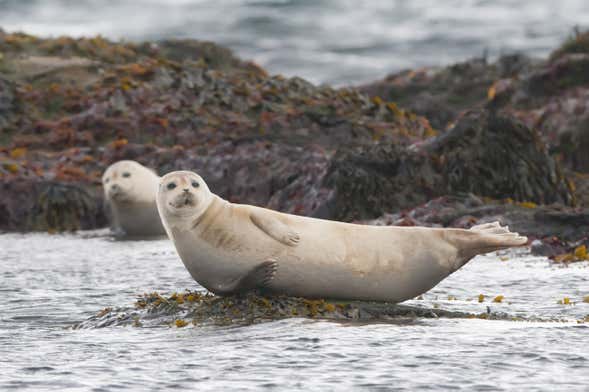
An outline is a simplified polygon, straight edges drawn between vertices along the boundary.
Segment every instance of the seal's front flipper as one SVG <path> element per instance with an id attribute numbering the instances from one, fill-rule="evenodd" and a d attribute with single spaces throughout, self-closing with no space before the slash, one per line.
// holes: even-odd
<path id="1" fill-rule="evenodd" d="M 260 288 L 268 287 L 267 286 L 275 276 L 277 267 L 277 263 L 275 259 L 271 259 L 255 266 L 243 276 L 235 279 L 225 284 L 220 284 L 214 289 L 215 294 L 224 296 L 236 294 Z"/>
<path id="2" fill-rule="evenodd" d="M 269 214 L 265 214 L 257 211 L 250 211 L 250 220 L 261 230 L 274 239 L 288 246 L 294 246 L 298 245 L 300 238 L 299 234 L 277 218 Z"/>

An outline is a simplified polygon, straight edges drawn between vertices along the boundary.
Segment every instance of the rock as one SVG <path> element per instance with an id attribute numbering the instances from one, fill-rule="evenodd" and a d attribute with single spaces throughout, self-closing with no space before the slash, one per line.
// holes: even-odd
<path id="1" fill-rule="evenodd" d="M 379 81 L 360 87 L 361 91 L 371 96 L 379 96 L 384 99 L 393 101 L 427 118 L 434 128 L 441 130 L 451 127 L 454 122 L 464 111 L 482 107 L 487 103 L 489 89 L 495 81 L 512 77 L 534 66 L 534 62 L 525 56 L 517 55 L 501 56 L 495 63 L 488 63 L 486 59 L 477 58 L 443 68 L 424 68 L 416 70 L 409 70 L 387 76 L 384 80 Z"/>
<path id="2" fill-rule="evenodd" d="M 547 63 L 544 67 L 521 78 L 521 85 L 510 101 L 506 103 L 502 111 L 514 115 L 530 126 L 537 128 L 550 148 L 550 152 L 562 162 L 568 170 L 589 173 L 589 159 L 585 153 L 589 146 L 589 80 L 587 69 L 589 69 L 589 54 L 571 54 L 561 56 L 553 63 Z"/>
<path id="3" fill-rule="evenodd" d="M 589 83 L 589 53 L 575 53 L 560 56 L 557 60 L 546 64 L 541 68 L 530 73 L 523 79 L 523 88 L 527 90 L 528 95 L 532 97 L 531 100 L 538 100 L 540 96 L 547 96 L 554 95 L 573 87 L 585 85 Z"/>
<path id="4" fill-rule="evenodd" d="M 589 173 L 589 160 L 585 152 L 589 147 L 589 46 L 589 32 L 577 32 L 562 47 L 553 52 L 549 59 L 534 61 L 520 55 L 503 56 L 492 64 L 483 59 L 476 59 L 443 68 L 426 68 L 401 72 L 360 88 L 363 92 L 394 101 L 427 118 L 434 128 L 441 130 L 449 128 L 467 110 L 486 107 L 517 118 L 529 127 L 538 129 L 543 140 L 549 147 L 549 152 L 564 164 L 564 170 Z M 578 198 L 583 199 L 583 194 L 579 193 Z"/>
<path id="5" fill-rule="evenodd" d="M 4 131 L 8 128 L 11 121 L 15 114 L 16 109 L 15 104 L 15 99 L 14 88 L 13 84 L 6 80 L 2 78 L 2 75 L 0 73 L 0 131 Z"/>
<path id="6" fill-rule="evenodd" d="M 572 251 L 581 244 L 589 244 L 589 208 L 578 208 L 555 205 L 536 205 L 532 203 L 519 203 L 511 201 L 484 200 L 471 194 L 458 194 L 460 195 L 439 197 L 415 208 L 392 214 L 386 214 L 374 220 L 363 221 L 367 224 L 380 225 L 397 225 L 469 228 L 477 224 L 499 221 L 504 225 L 508 225 L 510 230 L 528 236 L 532 245 L 532 253 L 552 257 Z"/>
<path id="7" fill-rule="evenodd" d="M 392 145 L 377 145 L 338 151 L 326 175 L 323 186 L 333 189 L 332 197 L 324 207 L 329 218 L 344 220 L 370 219 L 380 215 L 384 211 L 394 212 L 421 204 L 435 197 L 466 192 L 497 199 L 505 198 L 542 204 L 559 203 L 571 205 L 574 201 L 570 185 L 559 170 L 558 165 L 547 153 L 537 133 L 512 119 L 496 115 L 491 112 L 472 111 L 466 114 L 453 129 L 433 139 L 407 147 Z"/>
<path id="8" fill-rule="evenodd" d="M 387 303 L 354 301 L 350 302 L 332 302 L 327 300 L 280 296 L 263 296 L 252 292 L 242 296 L 220 297 L 189 291 L 165 296 L 155 293 L 141 295 L 133 308 L 105 308 L 92 317 L 73 326 L 74 329 L 83 329 L 122 326 L 148 327 L 166 325 L 181 328 L 190 324 L 194 326 L 221 325 L 245 325 L 289 318 L 303 318 L 340 321 L 402 323 L 421 318 L 471 318 L 513 320 L 523 320 L 503 313 L 486 313 L 476 314 Z"/>
<path id="9" fill-rule="evenodd" d="M 146 43 L 143 47 L 148 47 L 161 56 L 169 60 L 177 62 L 192 61 L 203 61 L 209 68 L 225 70 L 235 68 L 242 68 L 254 71 L 262 71 L 262 69 L 250 63 L 246 63 L 234 56 L 233 52 L 229 49 L 208 41 L 199 41 L 191 39 L 170 39 L 160 41 L 152 45 Z"/>
<path id="10" fill-rule="evenodd" d="M 566 40 L 561 47 L 552 52 L 550 56 L 550 60 L 553 61 L 557 60 L 566 55 L 572 53 L 589 53 L 589 31 L 582 32 L 576 29 L 573 36 Z"/>
<path id="11" fill-rule="evenodd" d="M 96 194 L 92 194 L 84 185 L 51 181 L 12 181 L 0 180 L 0 187 L 2 191 L 0 201 L 0 228 L 4 230 L 45 231 L 53 232 L 70 231 L 82 229 L 89 229 L 105 226 L 106 222 L 102 208 L 102 199 Z"/>

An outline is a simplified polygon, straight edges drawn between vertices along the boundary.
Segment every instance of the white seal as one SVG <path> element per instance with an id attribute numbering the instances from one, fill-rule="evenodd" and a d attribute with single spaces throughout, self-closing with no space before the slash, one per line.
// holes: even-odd
<path id="1" fill-rule="evenodd" d="M 398 302 L 413 298 L 427 291 L 478 254 L 525 244 L 527 239 L 500 226 L 497 222 L 473 227 L 469 230 L 416 227 L 378 226 L 359 225 L 292 215 L 248 205 L 232 204 L 211 193 L 203 179 L 195 173 L 184 171 L 168 173 L 161 179 L 157 199 L 158 209 L 167 232 L 185 266 L 196 281 L 213 293 L 227 295 L 257 288 L 275 293 L 312 298 L 371 300 Z"/>
<path id="2" fill-rule="evenodd" d="M 110 165 L 103 175 L 102 181 L 106 203 L 110 210 L 112 228 L 117 232 L 129 236 L 153 236 L 164 235 L 165 231 L 163 227 L 157 211 L 156 196 L 160 177 L 151 170 L 134 161 L 128 160 L 123 160 Z"/>

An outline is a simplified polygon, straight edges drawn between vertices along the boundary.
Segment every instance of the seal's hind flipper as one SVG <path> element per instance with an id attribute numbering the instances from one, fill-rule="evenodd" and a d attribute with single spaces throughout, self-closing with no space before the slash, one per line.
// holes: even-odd
<path id="1" fill-rule="evenodd" d="M 275 259 L 271 259 L 257 265 L 244 275 L 225 284 L 220 284 L 213 290 L 215 294 L 226 296 L 241 293 L 259 288 L 262 289 L 268 285 L 274 277 L 277 269 L 277 263 Z"/>
<path id="2" fill-rule="evenodd" d="M 298 245 L 300 238 L 299 234 L 293 230 L 286 224 L 269 214 L 264 214 L 254 210 L 250 212 L 250 219 L 254 224 L 257 227 L 271 237 L 284 244 L 290 246 L 294 246 Z"/>
<path id="3" fill-rule="evenodd" d="M 468 230 L 458 229 L 447 229 L 443 231 L 443 235 L 448 242 L 456 247 L 459 261 L 455 269 L 463 265 L 475 256 L 481 254 L 523 245 L 527 243 L 527 237 L 521 236 L 515 232 L 510 232 L 506 226 L 502 227 L 498 224 L 487 224 L 474 227 Z"/>

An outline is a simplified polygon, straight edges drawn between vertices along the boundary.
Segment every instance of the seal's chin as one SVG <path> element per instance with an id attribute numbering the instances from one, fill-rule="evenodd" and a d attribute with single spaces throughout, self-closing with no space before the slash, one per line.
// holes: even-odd
<path id="1" fill-rule="evenodd" d="M 194 207 L 196 207 L 196 200 L 195 196 L 191 193 L 182 193 L 177 196 L 171 201 L 168 204 L 171 210 L 174 215 L 190 215 L 193 211 Z"/>
<path id="2" fill-rule="evenodd" d="M 110 191 L 108 197 L 112 200 L 119 203 L 122 203 L 130 201 L 131 199 L 127 193 L 123 191 Z"/>

